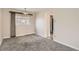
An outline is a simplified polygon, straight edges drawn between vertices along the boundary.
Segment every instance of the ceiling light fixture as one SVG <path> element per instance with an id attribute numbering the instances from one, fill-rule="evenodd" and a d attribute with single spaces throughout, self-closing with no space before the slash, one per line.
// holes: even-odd
<path id="1" fill-rule="evenodd" d="M 25 9 L 27 8 L 24 8 L 24 13 L 22 13 L 26 16 L 29 15 L 27 16 L 32 16 L 34 14 L 28 13 L 29 12 Z"/>

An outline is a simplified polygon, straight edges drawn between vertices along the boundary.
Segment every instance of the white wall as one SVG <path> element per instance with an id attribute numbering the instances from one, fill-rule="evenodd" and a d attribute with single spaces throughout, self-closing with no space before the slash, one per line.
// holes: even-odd
<path id="1" fill-rule="evenodd" d="M 3 8 L 5 9 L 2 9 L 2 34 L 3 38 L 10 38 L 10 15 L 9 10 L 11 9 L 7 8 Z"/>
<path id="2" fill-rule="evenodd" d="M 29 20 L 30 24 L 22 25 L 16 25 L 16 36 L 19 36 L 31 34 L 35 34 L 35 14 L 32 15 L 34 16 L 31 16 Z M 24 15 L 18 14 L 16 14 L 16 18 L 20 16 L 20 17 Z"/>
<path id="3" fill-rule="evenodd" d="M 47 10 L 49 11 L 45 11 L 37 13 L 36 22 L 36 33 L 41 36 L 47 38 L 51 37 L 50 36 L 50 15 L 53 15 L 53 10 L 51 11 Z"/>
<path id="4" fill-rule="evenodd" d="M 37 13 L 36 16 L 36 34 L 42 36 L 42 37 L 46 37 L 45 32 L 45 21 L 44 23 L 45 19 L 44 16 L 45 18 L 45 13 L 43 12 L 39 12 L 41 13 Z"/>
<path id="5" fill-rule="evenodd" d="M 50 37 L 50 16 L 48 15 L 53 15 L 54 17 L 54 35 L 53 36 L 54 40 L 60 43 L 71 47 L 75 49 L 79 50 L 79 39 L 78 41 L 79 37 L 79 9 L 69 9 L 65 8 L 67 9 L 53 9 L 49 11 L 37 13 L 36 24 L 36 28 L 37 32 L 36 33 L 41 36 L 47 38 L 49 35 Z"/>
<path id="6" fill-rule="evenodd" d="M 55 9 L 53 10 L 54 11 L 54 18 L 56 22 L 54 23 L 54 29 L 55 29 L 54 35 L 56 35 L 54 36 L 54 39 L 56 41 L 71 47 L 79 50 L 79 9 Z M 56 36 L 56 37 L 55 37 Z"/>

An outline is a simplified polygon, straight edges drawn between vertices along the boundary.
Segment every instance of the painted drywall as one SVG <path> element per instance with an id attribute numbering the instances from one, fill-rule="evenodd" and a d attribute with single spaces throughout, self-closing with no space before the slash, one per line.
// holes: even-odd
<path id="1" fill-rule="evenodd" d="M 64 9 L 65 8 L 61 9 L 56 9 L 52 10 L 54 11 L 54 21 L 55 19 L 54 27 L 55 31 L 54 32 L 54 40 L 65 45 L 69 46 L 78 50 L 79 50 L 79 9 L 74 8 L 72 9 L 66 9 L 68 8 Z"/>
<path id="2" fill-rule="evenodd" d="M 29 20 L 29 24 L 23 25 L 16 25 L 16 36 L 21 36 L 31 34 L 35 34 L 35 14 L 32 14 L 34 15 L 30 17 L 29 15 L 30 19 Z M 25 15 L 17 14 L 16 15 L 16 20 L 19 16 L 20 17 Z M 27 15 L 27 17 L 28 17 L 28 16 Z"/>
<path id="3" fill-rule="evenodd" d="M 50 36 L 50 15 L 53 15 L 53 10 L 49 11 L 50 10 L 42 12 L 37 13 L 36 18 L 36 31 L 37 35 L 39 35 L 45 38 L 49 38 Z"/>
<path id="4" fill-rule="evenodd" d="M 45 33 L 45 26 L 44 28 L 45 21 L 44 23 L 45 18 L 43 17 L 45 17 L 45 13 L 43 12 L 39 12 L 41 13 L 37 13 L 36 16 L 36 34 L 42 36 L 42 37 L 46 37 L 44 33 Z"/>
<path id="5" fill-rule="evenodd" d="M 9 10 L 11 9 L 7 8 L 2 8 L 2 34 L 3 38 L 10 38 L 10 15 Z"/>

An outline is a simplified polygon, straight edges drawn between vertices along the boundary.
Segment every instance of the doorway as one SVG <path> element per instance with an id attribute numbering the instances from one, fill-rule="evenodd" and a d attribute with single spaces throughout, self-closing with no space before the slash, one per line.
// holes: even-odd
<path id="1" fill-rule="evenodd" d="M 53 24 L 54 18 L 53 20 L 53 15 L 50 15 L 50 37 L 53 38 L 53 31 L 54 27 L 53 29 L 54 24 L 53 26 L 54 22 Z"/>
<path id="2" fill-rule="evenodd" d="M 10 12 L 11 14 L 11 18 L 10 29 L 10 37 L 13 38 L 11 37 L 16 37 L 16 32 L 15 28 L 16 30 L 15 19 L 15 13 L 14 12 Z"/>

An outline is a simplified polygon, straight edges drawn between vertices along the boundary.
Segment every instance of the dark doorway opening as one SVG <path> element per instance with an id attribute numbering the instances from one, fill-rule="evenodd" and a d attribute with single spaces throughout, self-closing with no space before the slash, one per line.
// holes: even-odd
<path id="1" fill-rule="evenodd" d="M 11 37 L 16 37 L 16 32 L 15 28 L 16 30 L 15 19 L 15 13 L 14 12 L 10 12 L 11 14 L 11 18 L 10 29 L 10 37 L 13 38 Z"/>
<path id="2" fill-rule="evenodd" d="M 53 31 L 54 27 L 53 29 L 54 25 L 54 22 L 53 15 L 50 15 L 50 35 L 53 39 Z"/>

